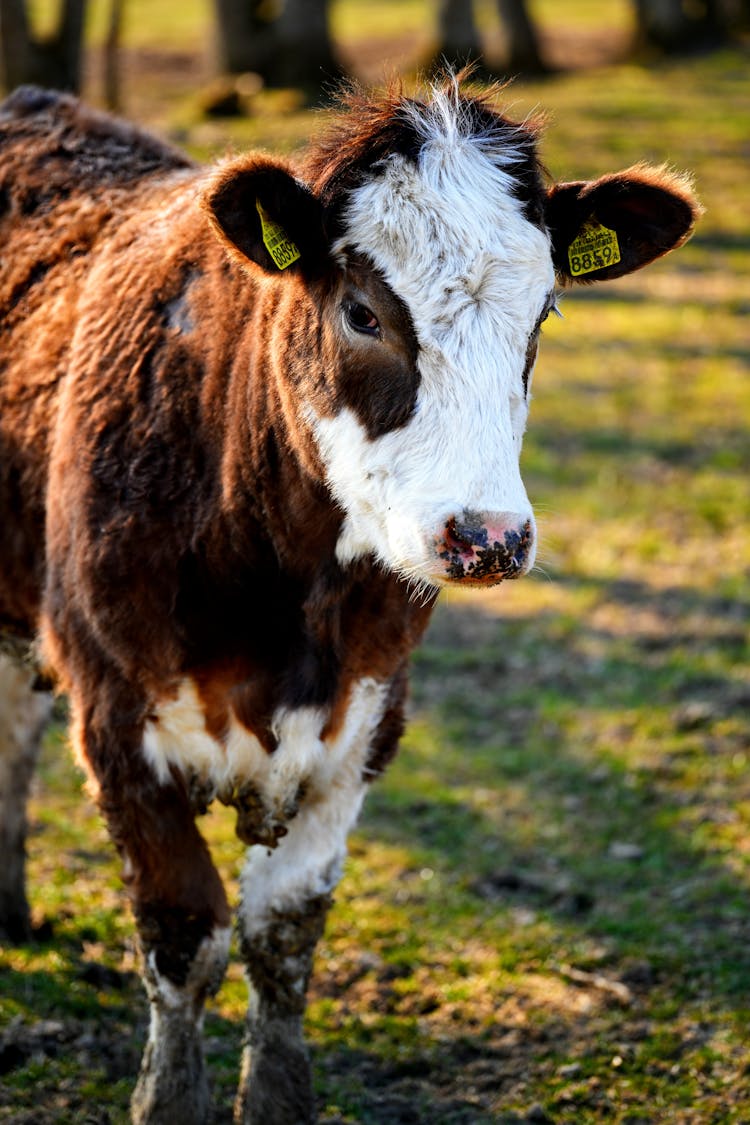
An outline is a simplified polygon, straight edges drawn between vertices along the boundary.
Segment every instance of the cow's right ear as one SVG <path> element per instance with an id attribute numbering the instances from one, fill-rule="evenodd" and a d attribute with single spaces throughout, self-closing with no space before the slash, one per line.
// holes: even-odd
<path id="1" fill-rule="evenodd" d="M 552 240 L 554 265 L 561 283 L 600 281 L 622 276 L 642 267 L 687 241 L 702 210 L 687 178 L 660 168 L 637 165 L 626 170 L 589 182 L 579 181 L 554 185 L 548 192 L 546 217 Z"/>
<path id="2" fill-rule="evenodd" d="M 296 179 L 289 168 L 281 162 L 270 158 L 250 156 L 224 163 L 212 177 L 203 193 L 202 201 L 216 235 L 244 265 L 250 260 L 268 273 L 277 275 L 283 271 L 318 273 L 328 260 L 328 241 L 325 235 L 322 208 L 318 200 L 306 186 Z"/>

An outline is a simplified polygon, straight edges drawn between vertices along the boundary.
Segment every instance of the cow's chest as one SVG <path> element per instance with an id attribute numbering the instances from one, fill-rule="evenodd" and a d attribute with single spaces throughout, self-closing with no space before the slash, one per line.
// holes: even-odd
<path id="1" fill-rule="evenodd" d="M 144 730 L 143 755 L 162 783 L 168 783 L 175 769 L 186 779 L 196 812 L 202 812 L 214 798 L 237 808 L 237 835 L 246 843 L 274 847 L 302 806 L 330 799 L 332 791 L 350 792 L 363 777 L 372 738 L 382 717 L 389 685 L 366 676 L 352 684 L 333 724 L 329 707 L 278 708 L 269 723 L 277 744 L 271 751 L 230 709 L 228 726 L 220 736 L 212 732 L 204 704 L 193 680 L 183 680 L 175 697 L 158 705 Z"/>

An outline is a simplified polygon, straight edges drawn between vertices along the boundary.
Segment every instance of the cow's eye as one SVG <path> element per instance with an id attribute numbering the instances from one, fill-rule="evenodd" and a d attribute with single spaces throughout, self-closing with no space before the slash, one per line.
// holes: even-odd
<path id="1" fill-rule="evenodd" d="M 377 336 L 381 330 L 377 317 L 365 306 L 356 302 L 347 302 L 345 309 L 346 320 L 350 327 L 359 333 L 372 336 Z"/>

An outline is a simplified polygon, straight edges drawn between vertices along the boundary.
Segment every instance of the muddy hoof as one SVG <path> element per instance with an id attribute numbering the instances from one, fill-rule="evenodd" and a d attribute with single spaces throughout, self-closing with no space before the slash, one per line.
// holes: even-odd
<path id="1" fill-rule="evenodd" d="M 235 1125 L 314 1125 L 317 1120 L 308 1055 L 303 1043 L 270 1035 L 264 1037 L 262 1042 L 244 1048 L 242 1072 L 235 1108 Z"/>
<path id="2" fill-rule="evenodd" d="M 139 1078 L 131 1100 L 131 1117 L 134 1125 L 206 1125 L 210 1120 L 211 1104 L 200 1042 L 197 1038 L 191 1042 L 183 1040 L 182 1050 L 170 1050 L 168 1059 L 165 1052 L 150 1042 L 146 1048 Z"/>

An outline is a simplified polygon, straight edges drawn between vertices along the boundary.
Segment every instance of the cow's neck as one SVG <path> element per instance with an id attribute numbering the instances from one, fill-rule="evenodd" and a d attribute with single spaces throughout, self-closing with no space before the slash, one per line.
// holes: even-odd
<path id="1" fill-rule="evenodd" d="M 226 277 L 226 264 L 217 264 L 224 274 L 221 295 L 225 303 L 214 310 L 221 338 L 221 374 L 211 381 L 213 398 L 205 407 L 206 428 L 221 450 L 211 472 L 211 518 L 205 523 L 196 554 L 183 574 L 182 633 L 192 641 L 186 666 L 202 666 L 213 681 L 220 652 L 232 666 L 226 670 L 227 681 L 254 683 L 249 711 L 269 712 L 281 703 L 294 706 L 332 703 L 346 681 L 368 676 L 386 680 L 405 659 L 425 625 L 430 611 L 410 601 L 407 586 L 368 557 L 343 568 L 335 558 L 342 517 L 325 484 L 312 438 L 304 422 L 304 403 L 315 402 L 324 374 L 323 347 L 314 301 L 295 291 L 288 278 L 267 284 L 234 267 Z M 233 307 L 227 310 L 227 291 L 232 295 Z M 234 334 L 225 330 L 227 322 L 235 326 Z"/>
<path id="2" fill-rule="evenodd" d="M 312 439 L 303 421 L 305 400 L 322 364 L 316 310 L 300 286 L 293 289 L 289 278 L 272 282 L 250 281 L 241 293 L 243 332 L 228 363 L 230 374 L 226 392 L 226 418 L 221 469 L 221 519 L 230 530 L 233 542 L 253 557 L 261 539 L 282 566 L 300 578 L 307 572 L 314 574 L 332 563 L 342 518 L 330 498 Z"/>

